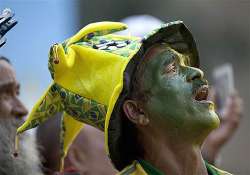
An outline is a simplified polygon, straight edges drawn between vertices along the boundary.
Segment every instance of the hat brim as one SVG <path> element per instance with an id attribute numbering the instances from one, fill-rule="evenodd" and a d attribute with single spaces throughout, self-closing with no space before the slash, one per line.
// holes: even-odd
<path id="1" fill-rule="evenodd" d="M 156 43 L 164 42 L 169 44 L 172 48 L 181 53 L 189 55 L 190 60 L 188 60 L 189 64 L 194 67 L 199 67 L 199 58 L 198 53 L 195 42 L 192 35 L 188 29 L 183 23 L 182 21 L 177 21 L 165 24 L 160 28 L 153 31 L 142 40 L 142 44 L 140 49 L 133 57 L 128 64 L 124 72 L 123 79 L 123 87 L 122 91 L 119 96 L 118 100 L 116 102 L 109 121 L 108 126 L 108 132 L 105 136 L 109 138 L 105 139 L 109 143 L 106 143 L 108 147 L 109 155 L 116 169 L 121 170 L 127 166 L 132 163 L 133 156 L 130 154 L 135 150 L 131 150 L 134 141 L 129 139 L 129 134 L 133 134 L 133 131 L 128 131 L 130 123 L 126 117 L 123 117 L 122 106 L 125 100 L 128 96 L 132 88 L 133 76 L 135 74 L 136 68 L 142 59 L 144 54 L 147 50 L 150 47 Z M 134 148 L 138 147 L 134 144 Z M 130 146 L 126 145 L 130 143 Z"/>

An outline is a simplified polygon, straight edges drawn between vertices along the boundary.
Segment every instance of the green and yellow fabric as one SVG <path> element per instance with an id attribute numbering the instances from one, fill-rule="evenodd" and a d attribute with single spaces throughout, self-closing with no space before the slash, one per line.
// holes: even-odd
<path id="1" fill-rule="evenodd" d="M 125 169 L 118 174 L 120 175 L 165 175 L 165 174 L 156 168 L 154 167 L 148 162 L 144 160 L 135 160 L 133 163 L 125 168 L 123 168 Z M 211 165 L 206 162 L 205 161 L 205 165 L 207 169 L 208 175 L 233 175 L 229 173 L 219 169 Z"/>
<path id="2" fill-rule="evenodd" d="M 89 24 L 72 37 L 60 44 L 56 44 L 51 47 L 49 54 L 49 61 L 48 65 L 53 81 L 45 93 L 35 105 L 26 121 L 17 131 L 17 135 L 44 122 L 58 112 L 65 112 L 62 119 L 61 140 L 61 157 L 64 158 L 70 145 L 83 126 L 87 124 L 91 125 L 105 132 L 105 144 L 107 152 L 116 168 L 120 171 L 130 163 L 120 149 L 122 142 L 123 133 L 127 131 L 121 126 L 122 120 L 120 114 L 122 103 L 132 89 L 131 84 L 136 67 L 140 62 L 146 50 L 155 43 L 160 42 L 164 42 L 170 44 L 172 48 L 185 55 L 189 64 L 195 67 L 199 67 L 199 61 L 198 54 L 193 37 L 181 20 L 165 24 L 160 28 L 153 31 L 142 39 L 138 37 L 114 35 L 115 32 L 123 30 L 127 28 L 126 24 L 115 22 L 101 22 Z"/>

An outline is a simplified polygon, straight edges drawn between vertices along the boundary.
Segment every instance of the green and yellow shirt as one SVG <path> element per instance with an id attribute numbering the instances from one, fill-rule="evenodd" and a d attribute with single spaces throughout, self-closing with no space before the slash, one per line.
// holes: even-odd
<path id="1" fill-rule="evenodd" d="M 121 172 L 120 171 L 119 175 L 164 175 L 164 173 L 154 167 L 149 163 L 144 160 L 135 160 L 132 165 L 131 165 L 127 167 Z M 209 175 L 233 175 L 229 173 L 219 169 L 211 165 L 206 162 L 205 163 L 206 167 Z"/>

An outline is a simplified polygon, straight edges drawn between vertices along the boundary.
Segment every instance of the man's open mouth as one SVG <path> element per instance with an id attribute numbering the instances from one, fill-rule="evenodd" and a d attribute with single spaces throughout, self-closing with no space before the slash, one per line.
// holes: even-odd
<path id="1" fill-rule="evenodd" d="M 207 101 L 208 99 L 209 88 L 208 85 L 204 85 L 200 86 L 195 92 L 194 95 L 194 99 L 197 101 Z"/>

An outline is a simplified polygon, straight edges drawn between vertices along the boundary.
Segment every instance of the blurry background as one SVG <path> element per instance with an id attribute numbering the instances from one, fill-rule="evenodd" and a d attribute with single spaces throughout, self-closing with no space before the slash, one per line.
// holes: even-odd
<path id="1" fill-rule="evenodd" d="M 0 0 L 0 10 L 7 7 L 12 9 L 16 14 L 16 18 L 19 23 L 14 29 L 7 34 L 7 44 L 0 50 L 0 54 L 10 58 L 16 70 L 18 78 L 21 84 L 21 98 L 27 106 L 29 110 L 48 85 L 51 80 L 47 67 L 47 58 L 49 47 L 56 42 L 61 42 L 75 33 L 88 23 L 105 20 L 118 21 L 127 16 L 139 14 L 149 14 L 167 22 L 182 19 L 192 32 L 196 40 L 199 49 L 202 68 L 205 72 L 208 79 L 212 82 L 212 69 L 226 62 L 231 62 L 233 65 L 235 81 L 235 85 L 244 101 L 244 112 L 240 127 L 234 136 L 230 141 L 223 149 L 221 155 L 221 167 L 237 175 L 246 175 L 250 174 L 250 107 L 250 9 L 250 0 L 223 0 L 219 1 L 213 0 L 156 0 L 152 1 L 138 0 L 129 0 L 123 1 L 111 0 L 107 1 L 89 0 Z"/>

